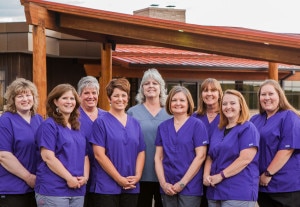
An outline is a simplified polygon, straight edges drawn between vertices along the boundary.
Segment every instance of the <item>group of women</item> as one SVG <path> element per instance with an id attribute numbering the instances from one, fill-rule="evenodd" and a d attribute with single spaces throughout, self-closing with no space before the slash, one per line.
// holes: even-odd
<path id="1" fill-rule="evenodd" d="M 48 207 L 52 206 L 63 207 L 142 207 L 208 207 L 254 207 L 258 203 L 260 207 L 300 207 L 300 139 L 300 113 L 290 105 L 279 84 L 273 80 L 265 80 L 258 89 L 259 113 L 251 117 L 245 99 L 239 91 L 230 89 L 223 92 L 219 82 L 211 78 L 204 80 L 200 88 L 199 105 L 195 112 L 193 99 L 188 89 L 182 86 L 175 86 L 167 93 L 164 80 L 156 69 L 149 69 L 144 73 L 136 99 L 139 103 L 127 110 L 130 93 L 130 84 L 126 78 L 112 79 L 106 88 L 106 94 L 111 106 L 108 112 L 97 108 L 99 88 L 98 81 L 90 75 L 79 80 L 77 92 L 70 84 L 60 84 L 49 93 L 46 106 L 47 119 L 43 121 L 42 117 L 36 113 L 38 102 L 37 89 L 31 81 L 19 78 L 12 82 L 5 93 L 6 105 L 5 111 L 0 118 L 0 132 L 1 136 L 0 149 L 0 207 Z"/>

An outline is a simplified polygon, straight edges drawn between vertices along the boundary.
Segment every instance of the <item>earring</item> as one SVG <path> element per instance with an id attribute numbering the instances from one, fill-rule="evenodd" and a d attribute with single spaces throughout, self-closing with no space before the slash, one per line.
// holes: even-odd
<path id="1" fill-rule="evenodd" d="M 59 108 L 57 106 L 56 111 L 58 114 L 59 112 Z"/>

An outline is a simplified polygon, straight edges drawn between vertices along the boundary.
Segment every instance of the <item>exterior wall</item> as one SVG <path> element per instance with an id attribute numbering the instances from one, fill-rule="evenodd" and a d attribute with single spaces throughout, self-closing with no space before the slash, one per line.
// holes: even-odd
<path id="1" fill-rule="evenodd" d="M 4 100 L 3 96 L 5 92 L 6 87 L 14 80 L 21 77 L 33 81 L 32 66 L 32 54 L 16 53 L 0 53 L 0 111 L 3 111 Z M 80 63 L 80 60 L 76 58 L 53 58 L 47 57 L 47 90 L 48 94 L 57 84 L 68 83 L 72 85 L 77 89 L 77 84 L 81 77 L 86 76 L 86 74 L 82 63 Z"/>
<path id="2" fill-rule="evenodd" d="M 148 7 L 150 8 L 147 8 L 135 11 L 132 13 L 135 15 L 150 17 L 155 18 L 167 20 L 171 20 L 181 22 L 186 22 L 186 18 L 185 15 L 186 11 L 182 9 L 166 8 Z"/>

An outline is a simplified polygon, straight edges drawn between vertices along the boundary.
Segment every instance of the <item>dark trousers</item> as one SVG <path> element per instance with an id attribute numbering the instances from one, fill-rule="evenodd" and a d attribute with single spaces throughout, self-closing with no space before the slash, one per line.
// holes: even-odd
<path id="1" fill-rule="evenodd" d="M 161 197 L 160 190 L 160 186 L 158 182 L 145 182 L 141 181 L 140 184 L 140 193 L 138 199 L 138 207 L 152 207 L 152 204 L 154 198 L 154 207 L 163 207 Z"/>
<path id="2" fill-rule="evenodd" d="M 279 193 L 267 193 L 259 192 L 258 199 L 258 203 L 260 207 L 300 207 L 300 191 L 295 191 L 297 192 Z"/>
<path id="3" fill-rule="evenodd" d="M 93 199 L 93 207 L 135 207 L 137 206 L 138 194 L 119 194 L 115 195 L 99 194 L 96 193 L 92 195 Z"/>
<path id="4" fill-rule="evenodd" d="M 206 196 L 207 186 L 204 186 L 203 184 L 203 196 L 201 198 L 201 202 L 200 207 L 208 207 L 208 202 Z"/>
<path id="5" fill-rule="evenodd" d="M 87 192 L 84 199 L 84 207 L 94 207 L 93 199 L 94 197 L 94 195 L 93 197 L 94 193 Z"/>
<path id="6" fill-rule="evenodd" d="M 23 194 L 17 194 L 7 195 L 9 194 L 4 195 L 0 195 L 0 207 L 36 207 L 35 193 L 33 192 L 29 193 Z"/>

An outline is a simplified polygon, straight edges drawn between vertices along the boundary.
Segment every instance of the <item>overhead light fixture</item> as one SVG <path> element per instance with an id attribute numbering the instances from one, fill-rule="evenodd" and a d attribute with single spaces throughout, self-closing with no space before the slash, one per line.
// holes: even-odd
<path id="1" fill-rule="evenodd" d="M 175 8 L 177 6 L 173 5 L 168 5 L 165 7 L 170 8 Z"/>
<path id="2" fill-rule="evenodd" d="M 151 4 L 150 6 L 154 7 L 158 7 L 160 5 L 158 4 Z"/>

